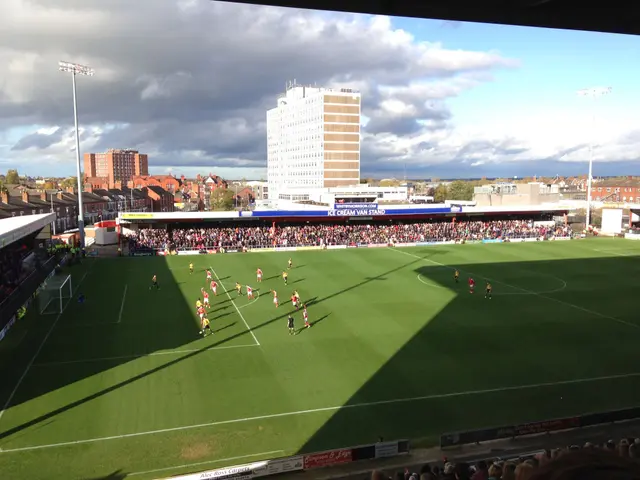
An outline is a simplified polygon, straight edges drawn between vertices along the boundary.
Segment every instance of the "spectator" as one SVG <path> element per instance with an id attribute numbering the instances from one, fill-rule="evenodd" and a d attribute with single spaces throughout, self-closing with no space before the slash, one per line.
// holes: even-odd
<path id="1" fill-rule="evenodd" d="M 502 473 L 501 480 L 515 480 L 515 474 L 516 464 L 515 464 L 511 462 L 506 462 L 504 465 Z M 549 454 L 550 456 L 550 451 Z"/>
<path id="2" fill-rule="evenodd" d="M 541 467 L 527 478 L 531 480 L 629 480 L 640 479 L 640 463 L 618 455 L 608 449 L 602 450 L 597 449 L 589 450 L 583 449 L 569 452 Z"/>
<path id="3" fill-rule="evenodd" d="M 445 241 L 461 242 L 488 239 L 493 240 L 500 239 L 505 241 L 524 238 L 541 238 L 551 236 L 570 236 L 571 232 L 567 226 L 553 227 L 536 226 L 533 221 L 519 220 L 499 220 L 495 221 L 426 222 L 373 225 L 306 225 L 268 227 L 264 226 L 185 229 L 174 229 L 170 231 L 159 229 L 144 229 L 128 234 L 130 249 L 142 248 L 165 249 L 192 249 L 203 250 L 224 248 L 229 249 L 304 246 L 379 244 L 388 244 Z"/>
<path id="4" fill-rule="evenodd" d="M 516 480 L 529 480 L 533 473 L 534 469 L 531 463 L 523 462 L 516 466 L 515 473 L 514 471 Z"/>
<path id="5" fill-rule="evenodd" d="M 487 480 L 488 478 L 488 470 L 487 465 L 485 461 L 481 461 L 477 463 L 476 467 L 476 471 L 471 478 L 471 480 Z"/>
<path id="6" fill-rule="evenodd" d="M 491 480 L 499 480 L 502 476 L 503 470 L 501 464 L 495 462 L 489 467 L 488 472 L 488 479 Z"/>

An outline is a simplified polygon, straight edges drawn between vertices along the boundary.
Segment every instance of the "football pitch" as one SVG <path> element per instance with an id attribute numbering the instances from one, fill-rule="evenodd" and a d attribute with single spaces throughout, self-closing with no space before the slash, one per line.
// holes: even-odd
<path id="1" fill-rule="evenodd" d="M 574 241 L 261 253 L 135 258 L 91 259 L 70 268 L 75 293 L 87 296 L 83 305 L 72 299 L 60 315 L 37 315 L 35 306 L 0 344 L 0 445 L 0 479 L 98 479 L 117 473 L 142 480 L 313 451 L 407 437 L 425 446 L 446 432 L 640 405 L 640 242 L 617 239 L 592 239 Z M 195 307 L 209 267 L 219 280 L 218 295 L 211 298 L 210 320 L 214 334 L 201 338 Z M 288 300 L 295 288 L 307 304 L 312 328 L 304 329 L 301 315 Z M 258 290 L 255 301 L 235 294 L 235 281 Z M 289 336 L 286 316 L 293 311 L 298 334 Z M 287 287 L 280 278 L 290 256 L 293 262 Z M 493 299 L 484 299 L 485 281 L 493 284 Z M 160 291 L 148 289 L 153 274 L 158 276 Z M 469 294 L 467 277 L 476 279 L 477 292 Z M 277 289 L 281 305 L 275 309 L 270 292 Z M 264 282 L 256 284 L 256 268 L 264 270 Z M 460 284 L 453 282 L 453 269 L 460 269 Z"/>

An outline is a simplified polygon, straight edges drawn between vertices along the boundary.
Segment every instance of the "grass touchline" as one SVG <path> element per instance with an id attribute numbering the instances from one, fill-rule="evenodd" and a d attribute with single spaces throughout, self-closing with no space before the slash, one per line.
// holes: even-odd
<path id="1" fill-rule="evenodd" d="M 640 372 L 632 372 L 622 374 L 540 383 L 456 392 L 393 399 L 326 407 L 241 418 L 176 427 L 140 432 L 49 444 L 0 450 L 0 454 L 35 450 L 92 443 L 180 431 L 270 419 L 332 411 L 385 405 L 448 398 L 506 392 L 511 391 L 595 382 L 629 378 L 640 377 Z"/>

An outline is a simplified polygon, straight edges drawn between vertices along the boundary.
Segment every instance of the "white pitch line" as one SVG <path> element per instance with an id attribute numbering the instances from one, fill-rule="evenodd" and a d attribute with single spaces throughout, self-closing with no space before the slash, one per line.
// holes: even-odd
<path id="1" fill-rule="evenodd" d="M 473 275 L 477 275 L 493 282 L 499 284 L 545 299 L 579 310 L 586 313 L 606 319 L 615 321 L 633 328 L 640 329 L 640 325 L 636 324 L 592 310 L 561 300 L 530 290 L 478 274 L 467 270 L 466 272 Z M 404 251 L 395 248 L 390 250 L 392 251 L 413 257 L 421 260 L 427 262 L 453 270 L 454 268 L 448 265 Z"/>
<path id="2" fill-rule="evenodd" d="M 214 269 L 211 266 L 209 267 L 223 288 L 226 294 L 242 320 L 253 338 L 257 346 L 260 346 L 260 343 L 238 307 L 225 286 L 220 279 L 218 275 Z"/>
<path id="3" fill-rule="evenodd" d="M 256 295 L 256 298 L 244 305 L 242 305 L 239 307 L 237 308 L 241 309 L 251 305 L 256 302 L 259 298 L 260 295 L 258 290 L 255 291 Z"/>
<path id="4" fill-rule="evenodd" d="M 71 302 L 72 298 L 63 307 L 60 312 L 52 323 L 35 353 L 28 363 L 25 369 L 8 398 L 0 412 L 0 421 L 9 407 L 18 389 L 37 358 L 41 351 L 67 307 Z M 76 292 L 95 264 L 95 261 L 88 268 L 76 286 Z"/>
<path id="5" fill-rule="evenodd" d="M 58 361 L 38 363 L 32 366 L 36 367 L 63 365 L 106 361 L 141 358 L 150 356 L 173 355 L 178 355 L 186 353 L 201 352 L 205 352 L 219 350 L 241 348 L 256 347 L 259 345 L 253 344 L 248 345 L 237 345 L 223 346 L 199 349 L 181 349 L 168 351 L 156 352 L 145 354 L 138 354 L 119 356 L 94 358 L 86 359 L 63 361 Z"/>
<path id="6" fill-rule="evenodd" d="M 125 284 L 124 291 L 123 295 L 120 309 L 118 319 L 116 323 L 121 323 L 125 302 L 128 286 L 129 285 Z"/>
<path id="7" fill-rule="evenodd" d="M 0 455 L 8 453 L 78 445 L 145 436 L 157 434 L 181 431 L 264 420 L 343 410 L 423 401 L 499 393 L 539 388 L 552 387 L 595 382 L 640 377 L 640 372 L 550 382 L 485 389 L 473 390 L 394 399 L 326 407 L 241 418 L 176 427 L 140 432 L 49 444 L 31 446 L 0 450 Z"/>
<path id="8" fill-rule="evenodd" d="M 170 467 L 161 468 L 157 469 L 140 472 L 131 473 L 127 475 L 129 476 L 140 475 L 165 471 L 198 466 L 216 463 L 233 461 L 261 456 L 275 455 L 277 454 L 284 453 L 283 449 L 274 451 L 264 452 L 220 459 L 201 462 L 193 463 Z"/>

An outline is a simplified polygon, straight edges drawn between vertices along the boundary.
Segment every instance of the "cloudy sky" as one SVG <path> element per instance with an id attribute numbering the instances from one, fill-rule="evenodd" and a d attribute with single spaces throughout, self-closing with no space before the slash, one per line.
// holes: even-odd
<path id="1" fill-rule="evenodd" d="M 637 86 L 640 70 L 640 37 L 353 15 L 240 5 L 199 0 L 3 0 L 0 21 L 0 172 L 12 167 L 31 175 L 71 175 L 75 174 L 71 78 L 57 71 L 58 59 L 86 64 L 95 68 L 95 77 L 78 77 L 78 95 L 82 153 L 129 147 L 149 154 L 153 173 L 216 173 L 228 178 L 266 178 L 266 142 L 265 117 L 288 80 L 330 86 L 346 86 L 361 90 L 363 98 L 362 176 L 384 177 L 393 175 L 455 177 L 586 173 L 589 143 L 595 143 L 596 175 L 640 174 L 640 90 Z M 612 94 L 594 101 L 575 94 L 578 89 L 611 85 Z"/>

